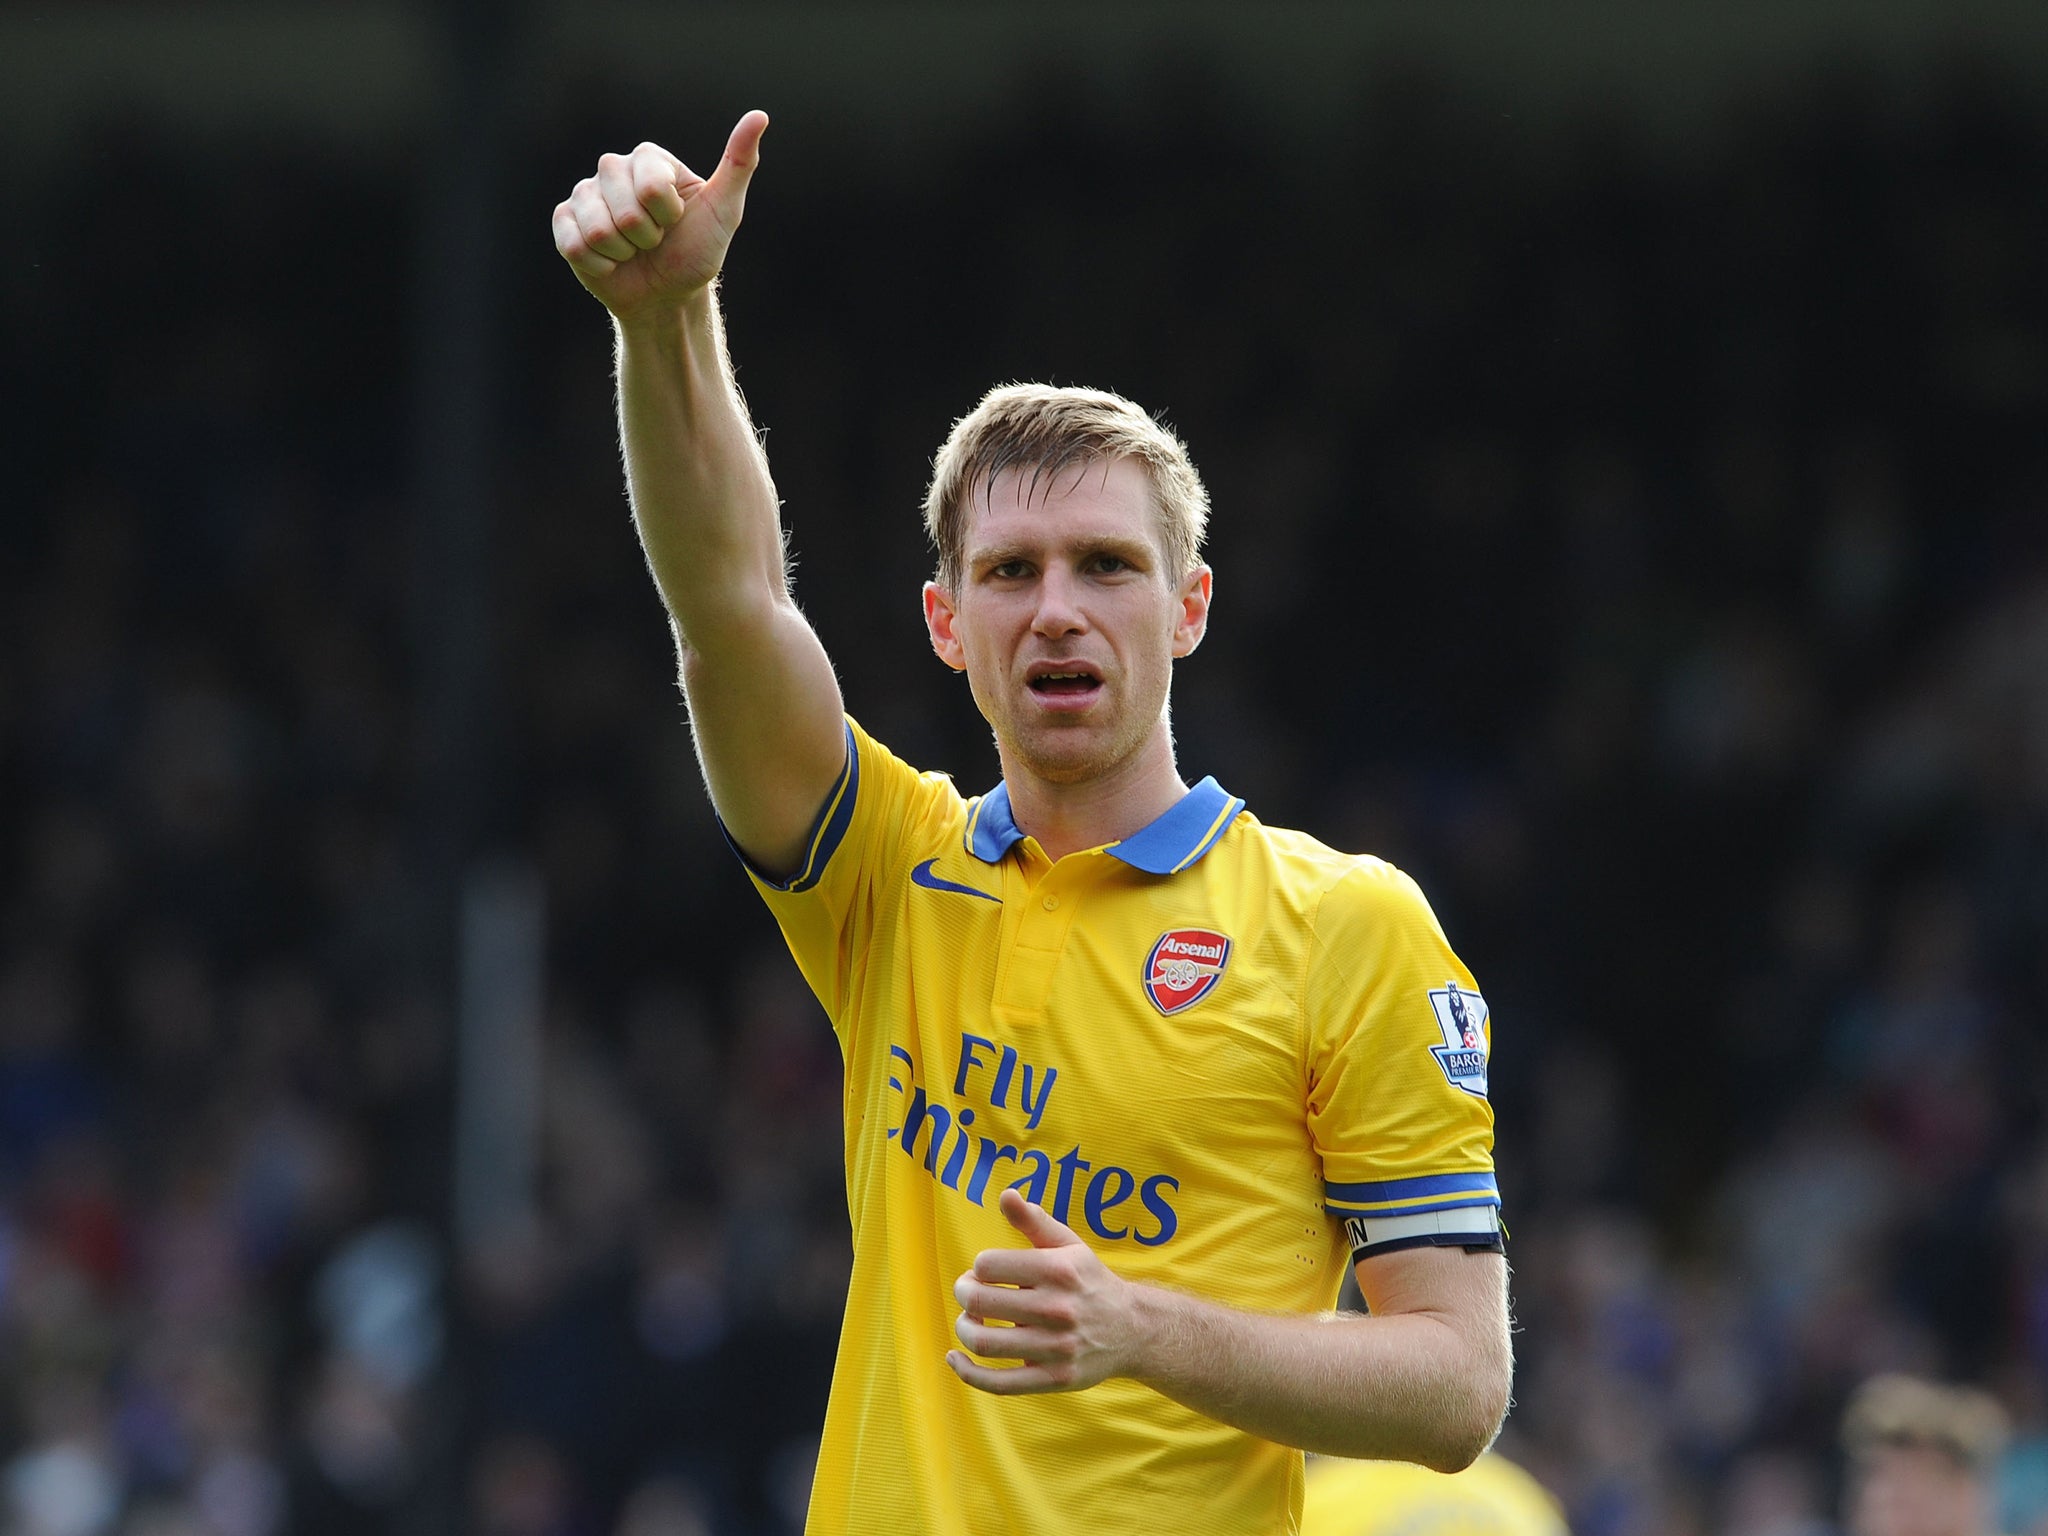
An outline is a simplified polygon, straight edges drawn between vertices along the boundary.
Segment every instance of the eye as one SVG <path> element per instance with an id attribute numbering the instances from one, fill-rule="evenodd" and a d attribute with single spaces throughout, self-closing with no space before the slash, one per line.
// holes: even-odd
<path id="1" fill-rule="evenodd" d="M 1005 580 L 1014 580 L 1021 579 L 1029 575 L 1030 569 L 1028 563 L 1021 559 L 1011 559 L 999 563 L 989 568 L 987 573 L 990 578 Z"/>
<path id="2" fill-rule="evenodd" d="M 1131 564 L 1120 556 L 1104 554 L 1097 557 L 1093 563 L 1095 569 L 1099 572 L 1107 574 L 1116 574 L 1131 570 Z"/>

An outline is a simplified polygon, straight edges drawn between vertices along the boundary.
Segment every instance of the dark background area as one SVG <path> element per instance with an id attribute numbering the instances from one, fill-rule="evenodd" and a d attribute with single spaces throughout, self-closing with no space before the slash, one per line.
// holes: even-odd
<path id="1" fill-rule="evenodd" d="M 604 318 L 550 251 L 547 213 L 600 152 L 651 137 L 707 168 L 741 109 L 775 115 L 725 289 L 734 352 L 787 506 L 800 593 L 862 722 L 904 756 L 983 789 L 997 774 L 985 728 L 922 637 L 920 500 L 930 452 L 989 383 L 1020 377 L 1117 388 L 1173 422 L 1212 488 L 1216 622 L 1175 693 L 1183 772 L 1214 773 L 1264 819 L 1393 859 L 1419 878 L 1493 1005 L 1500 1165 L 1523 1330 L 1508 1450 L 1558 1492 L 1586 1536 L 1823 1531 L 1836 1508 L 1835 1416 L 1872 1370 L 1912 1368 L 1996 1390 L 2019 1427 L 2002 1479 L 2008 1532 L 2048 1530 L 2048 196 L 2048 34 L 2027 9 L 1842 8 L 1421 14 L 1329 8 L 551 8 L 85 7 L 0 11 L 10 234 L 0 275 L 0 869 L 0 1495 L 13 1531 L 178 1536 L 464 1531 L 499 1536 L 748 1536 L 798 1523 L 848 1268 L 833 1041 L 710 820 L 619 480 Z M 509 870 L 545 897 L 534 1178 L 504 1171 L 509 1217 L 457 1228 L 458 932 L 479 872 Z"/>

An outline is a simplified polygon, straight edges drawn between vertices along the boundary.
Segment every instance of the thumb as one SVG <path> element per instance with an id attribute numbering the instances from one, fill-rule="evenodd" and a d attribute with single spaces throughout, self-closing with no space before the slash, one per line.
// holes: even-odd
<path id="1" fill-rule="evenodd" d="M 1072 1230 L 1014 1189 L 1005 1189 L 999 1199 L 1001 1212 L 1014 1228 L 1031 1241 L 1035 1248 L 1049 1248 L 1078 1244 L 1082 1241 Z"/>
<path id="2" fill-rule="evenodd" d="M 747 189 L 759 161 L 760 142 L 769 124 L 768 114 L 757 109 L 747 112 L 734 127 L 722 159 L 709 178 L 707 190 L 725 212 L 729 226 L 737 223 L 743 211 Z"/>

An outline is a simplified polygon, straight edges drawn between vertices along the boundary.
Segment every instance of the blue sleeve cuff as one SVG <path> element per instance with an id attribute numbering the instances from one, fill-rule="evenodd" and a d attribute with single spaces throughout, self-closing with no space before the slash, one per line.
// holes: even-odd
<path id="1" fill-rule="evenodd" d="M 1497 1181 L 1489 1170 L 1360 1183 L 1326 1182 L 1325 1209 L 1345 1224 L 1355 1257 L 1425 1245 L 1501 1248 L 1503 1232 Z"/>
<path id="2" fill-rule="evenodd" d="M 850 722 L 845 727 L 846 759 L 842 771 L 825 800 L 807 836 L 805 857 L 795 873 L 783 879 L 763 870 L 740 848 L 721 818 L 717 823 L 726 843 L 754 878 L 769 889 L 785 893 L 800 893 L 815 887 L 850 826 L 857 799 L 860 758 Z"/>

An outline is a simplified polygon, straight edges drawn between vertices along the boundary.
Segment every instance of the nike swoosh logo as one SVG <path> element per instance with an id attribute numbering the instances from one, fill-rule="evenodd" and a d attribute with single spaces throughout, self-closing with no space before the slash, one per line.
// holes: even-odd
<path id="1" fill-rule="evenodd" d="M 914 884 L 928 889 L 971 896 L 1001 904 L 1000 897 L 968 885 L 955 883 L 937 876 L 932 872 L 937 859 L 929 859 L 912 868 L 911 877 Z"/>

